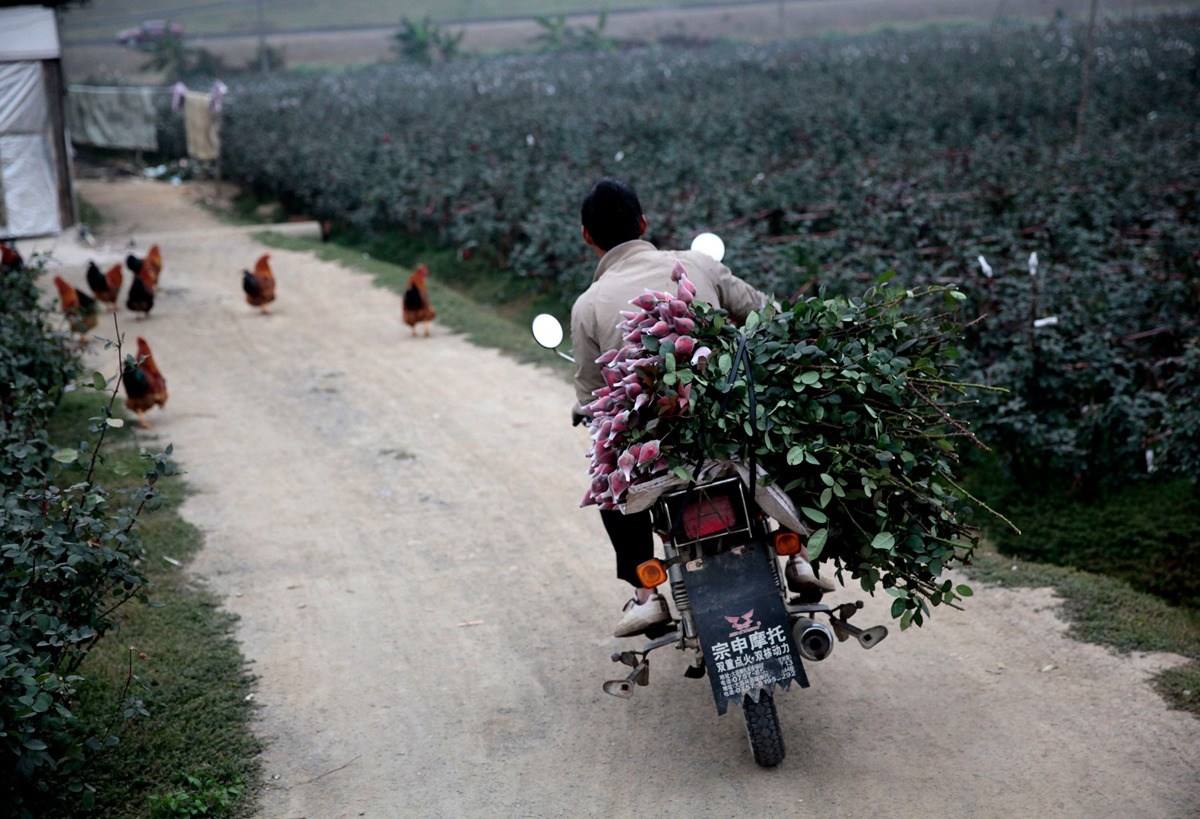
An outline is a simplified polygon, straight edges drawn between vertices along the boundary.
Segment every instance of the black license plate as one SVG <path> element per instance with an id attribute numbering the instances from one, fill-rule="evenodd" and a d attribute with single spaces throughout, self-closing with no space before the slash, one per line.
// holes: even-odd
<path id="1" fill-rule="evenodd" d="M 760 688 L 770 692 L 776 684 L 787 688 L 794 679 L 802 688 L 809 685 L 792 637 L 786 612 L 769 562 L 775 558 L 762 543 L 754 543 L 685 565 L 685 582 L 704 651 L 706 665 L 718 712 L 724 714 L 731 699 L 740 705 L 746 693 L 756 695 Z"/>

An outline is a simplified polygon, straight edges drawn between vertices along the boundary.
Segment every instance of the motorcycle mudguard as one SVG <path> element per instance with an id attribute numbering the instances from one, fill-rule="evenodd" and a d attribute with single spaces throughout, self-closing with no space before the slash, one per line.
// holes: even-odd
<path id="1" fill-rule="evenodd" d="M 759 690 L 771 691 L 776 684 L 788 688 L 793 679 L 802 687 L 810 686 L 793 640 L 786 612 L 769 561 L 774 559 L 763 543 L 753 543 L 713 556 L 707 556 L 684 566 L 684 581 L 695 618 L 718 713 L 724 715 L 730 699 L 740 705 L 746 693 L 757 699 Z"/>

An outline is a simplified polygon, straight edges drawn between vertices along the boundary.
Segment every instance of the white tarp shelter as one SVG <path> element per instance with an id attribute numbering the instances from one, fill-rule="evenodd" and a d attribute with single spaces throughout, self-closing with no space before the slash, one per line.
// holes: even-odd
<path id="1" fill-rule="evenodd" d="M 0 7 L 0 240 L 55 234 L 74 224 L 74 208 L 64 120 L 61 54 L 54 10 L 36 6 Z"/>

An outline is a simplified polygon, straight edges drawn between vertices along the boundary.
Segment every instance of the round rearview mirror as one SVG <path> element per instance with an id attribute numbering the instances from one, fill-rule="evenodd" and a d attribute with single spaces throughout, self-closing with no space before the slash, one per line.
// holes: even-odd
<path id="1" fill-rule="evenodd" d="M 691 245 L 691 250 L 701 252 L 719 262 L 722 260 L 725 252 L 725 246 L 720 237 L 713 233 L 709 232 L 698 234 L 694 239 Z"/>
<path id="2" fill-rule="evenodd" d="M 553 315 L 543 313 L 534 318 L 531 329 L 536 342 L 540 345 L 548 349 L 554 350 L 563 342 L 564 332 L 561 324 Z"/>

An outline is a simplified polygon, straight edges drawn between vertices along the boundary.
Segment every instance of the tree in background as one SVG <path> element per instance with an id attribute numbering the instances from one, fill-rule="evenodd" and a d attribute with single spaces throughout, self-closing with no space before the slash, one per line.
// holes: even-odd
<path id="1" fill-rule="evenodd" d="M 419 21 L 414 21 L 406 17 L 401 20 L 401 30 L 395 34 L 393 47 L 402 61 L 430 65 L 438 61 L 448 61 L 460 55 L 459 47 L 465 33 L 462 29 L 453 35 L 427 16 Z"/>
<path id="2" fill-rule="evenodd" d="M 534 39 L 545 52 L 583 51 L 611 49 L 615 44 L 613 39 L 604 35 L 609 13 L 605 11 L 600 14 L 596 26 L 581 25 L 575 27 L 567 26 L 567 16 L 562 14 L 553 17 L 546 15 L 536 17 L 535 22 L 543 29 Z"/>

